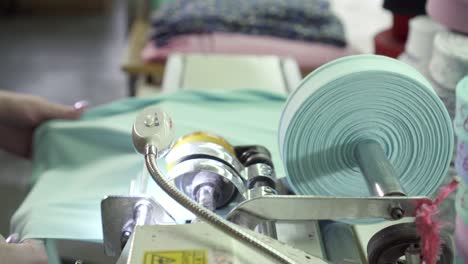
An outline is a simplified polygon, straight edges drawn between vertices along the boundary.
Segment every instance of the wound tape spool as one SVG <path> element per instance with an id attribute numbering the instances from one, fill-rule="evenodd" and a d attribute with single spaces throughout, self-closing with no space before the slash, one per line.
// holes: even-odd
<path id="1" fill-rule="evenodd" d="M 468 75 L 468 37 L 457 33 L 446 31 L 438 32 L 434 40 L 434 45 L 432 58 L 429 67 L 430 74 L 435 81 L 444 88 L 448 89 L 455 90 L 457 84 L 464 76 Z"/>
<path id="2" fill-rule="evenodd" d="M 188 148 L 193 151 L 188 143 L 192 143 L 196 142 L 203 143 L 212 143 L 217 145 L 227 151 L 233 157 L 237 156 L 236 155 L 234 148 L 228 141 L 221 137 L 207 132 L 201 131 L 196 131 L 181 137 L 177 140 L 166 158 L 166 167 L 168 171 L 172 169 L 176 164 L 180 160 L 177 160 L 179 155 L 187 155 L 191 154 L 186 150 L 182 148 Z M 186 153 L 181 153 L 180 151 L 184 151 Z"/>
<path id="3" fill-rule="evenodd" d="M 195 142 L 209 142 L 217 144 L 223 147 L 227 150 L 233 155 L 235 156 L 236 154 L 234 148 L 228 141 L 221 137 L 207 132 L 202 131 L 198 131 L 186 135 L 177 140 L 173 147 L 174 148 L 175 148 L 182 145 L 186 143 Z"/>
<path id="4" fill-rule="evenodd" d="M 412 67 L 399 61 L 382 56 L 370 55 L 357 55 L 343 58 L 324 65 L 307 76 L 297 89 L 289 97 L 280 119 L 279 132 L 279 141 L 280 153 L 289 182 L 294 192 L 304 195 L 370 196 L 365 180 L 356 164 L 353 152 L 356 145 L 363 140 L 375 140 L 381 144 L 390 162 L 394 166 L 398 179 L 409 196 L 432 195 L 443 181 L 448 169 L 453 149 L 453 132 L 450 118 L 447 111 L 427 80 Z"/>
<path id="5" fill-rule="evenodd" d="M 419 16 L 414 18 L 410 22 L 410 33 L 405 48 L 405 52 L 399 56 L 400 60 L 414 67 L 418 70 L 431 81 L 432 86 L 446 107 L 452 120 L 454 118 L 455 108 L 455 91 L 443 87 L 431 78 L 428 67 L 433 53 L 433 47 L 434 39 L 437 33 L 443 31 L 444 27 L 431 19 L 429 16 Z"/>
<path id="6" fill-rule="evenodd" d="M 419 16 L 410 20 L 410 29 L 407 42 L 406 41 L 405 52 L 411 57 L 418 61 L 424 61 L 428 62 L 432 54 L 433 46 L 433 41 L 436 33 L 444 29 L 444 27 L 431 19 L 430 17 L 426 16 Z"/>

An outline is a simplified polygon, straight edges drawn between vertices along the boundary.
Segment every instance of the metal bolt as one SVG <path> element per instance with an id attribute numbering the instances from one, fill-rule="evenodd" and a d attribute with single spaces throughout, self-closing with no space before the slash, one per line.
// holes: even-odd
<path id="1" fill-rule="evenodd" d="M 264 176 L 268 176 L 271 177 L 272 173 L 272 169 L 268 166 L 262 166 L 261 172 Z"/>
<path id="2" fill-rule="evenodd" d="M 421 250 L 419 244 L 412 244 L 406 249 L 405 254 L 405 256 L 406 264 L 420 264 L 421 262 Z"/>
<path id="3" fill-rule="evenodd" d="M 264 194 L 269 195 L 271 195 L 276 194 L 275 190 L 269 187 L 265 187 L 264 190 Z"/>
<path id="4" fill-rule="evenodd" d="M 394 220 L 398 220 L 404 217 L 405 212 L 404 211 L 401 207 L 401 206 L 397 205 L 399 206 L 392 207 L 390 213 L 391 218 Z"/>
<path id="5" fill-rule="evenodd" d="M 121 237 L 121 245 L 122 249 L 124 248 L 130 237 L 132 233 L 129 231 L 123 231 Z"/>
<path id="6" fill-rule="evenodd" d="M 155 119 L 153 115 L 148 115 L 145 117 L 144 124 L 148 127 L 154 126 L 155 122 Z"/>

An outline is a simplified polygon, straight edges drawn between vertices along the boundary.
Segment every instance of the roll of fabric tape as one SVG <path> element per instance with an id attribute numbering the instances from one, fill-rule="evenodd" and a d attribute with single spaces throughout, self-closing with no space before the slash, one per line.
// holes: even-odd
<path id="1" fill-rule="evenodd" d="M 427 6 L 427 13 L 435 20 L 449 28 L 464 33 L 468 33 L 468 18 L 467 20 L 468 12 L 468 1 L 464 0 L 429 0 Z"/>
<path id="2" fill-rule="evenodd" d="M 169 154 L 166 158 L 166 163 L 167 171 L 173 168 L 179 160 L 178 156 L 183 155 L 188 155 L 190 151 L 186 151 L 188 150 L 182 148 L 188 148 L 195 153 L 198 152 L 186 144 L 191 143 L 197 142 L 202 143 L 213 143 L 221 147 L 226 151 L 233 157 L 235 157 L 236 153 L 233 146 L 229 142 L 223 138 L 217 135 L 210 133 L 202 131 L 198 131 L 186 135 L 178 139 L 174 144 Z"/>
<path id="3" fill-rule="evenodd" d="M 312 72 L 289 97 L 280 119 L 279 132 L 279 142 L 280 152 L 289 183 L 295 193 L 305 195 L 369 196 L 370 192 L 365 181 L 356 163 L 353 153 L 356 145 L 365 140 L 374 140 L 380 143 L 393 167 L 402 186 L 408 195 L 432 195 L 443 181 L 451 160 L 453 148 L 453 132 L 450 118 L 447 111 L 427 80 L 417 70 L 406 64 L 387 57 L 372 55 L 357 55 L 343 58 L 327 64 Z"/>
<path id="4" fill-rule="evenodd" d="M 445 88 L 454 90 L 459 80 L 461 80 L 464 76 L 468 75 L 468 36 L 448 31 L 438 32 L 434 40 L 434 45 L 432 58 L 429 65 L 430 74 L 435 81 Z"/>
<path id="5" fill-rule="evenodd" d="M 206 132 L 202 131 L 197 131 L 184 136 L 177 140 L 173 147 L 174 148 L 175 148 L 186 143 L 195 142 L 209 142 L 217 144 L 223 147 L 227 150 L 233 155 L 235 155 L 235 151 L 233 146 L 226 140 L 220 136 Z"/>
<path id="6" fill-rule="evenodd" d="M 436 33 L 443 30 L 444 27 L 431 19 L 430 17 L 426 16 L 419 16 L 410 20 L 409 25 L 409 33 L 405 48 L 405 52 L 419 61 L 424 60 L 428 61 L 432 54 L 433 45 L 433 41 Z"/>

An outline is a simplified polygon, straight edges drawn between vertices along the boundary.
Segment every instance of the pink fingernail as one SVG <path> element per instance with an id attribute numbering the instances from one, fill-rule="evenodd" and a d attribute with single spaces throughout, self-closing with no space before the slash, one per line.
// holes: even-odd
<path id="1" fill-rule="evenodd" d="M 5 243 L 18 243 L 19 241 L 19 235 L 15 233 L 13 234 L 12 234 L 8 237 L 7 237 L 5 241 L 7 242 Z"/>
<path id="2" fill-rule="evenodd" d="M 82 101 L 78 101 L 74 103 L 73 108 L 76 110 L 81 110 L 88 107 L 89 106 L 89 102 L 85 100 L 80 100 Z"/>

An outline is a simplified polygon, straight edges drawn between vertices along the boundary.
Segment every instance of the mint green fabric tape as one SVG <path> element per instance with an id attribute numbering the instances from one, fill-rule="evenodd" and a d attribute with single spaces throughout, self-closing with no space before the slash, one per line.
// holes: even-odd
<path id="1" fill-rule="evenodd" d="M 356 145 L 363 140 L 372 139 L 380 143 L 395 170 L 401 184 L 408 195 L 415 196 L 431 196 L 443 181 L 448 169 L 453 149 L 453 134 L 450 118 L 443 104 L 432 89 L 430 84 L 419 72 L 408 65 L 396 60 L 376 55 L 358 55 L 340 59 L 325 65 L 310 74 L 290 96 L 282 113 L 279 128 L 279 141 L 280 153 L 289 183 L 297 194 L 313 195 L 369 196 L 370 192 L 354 158 L 353 152 Z"/>
<path id="2" fill-rule="evenodd" d="M 81 119 L 76 121 L 53 121 L 41 126 L 35 135 L 35 146 L 33 164 L 33 177 L 37 180 L 29 195 L 12 218 L 12 231 L 20 234 L 22 238 L 66 239 L 100 241 L 102 237 L 100 206 L 101 199 L 108 195 L 127 195 L 130 187 L 130 181 L 144 170 L 144 158 L 134 150 L 131 135 L 132 126 L 135 118 L 139 111 L 148 106 L 156 104 L 169 113 L 174 123 L 177 137 L 196 131 L 203 130 L 221 135 L 234 145 L 257 144 L 264 145 L 271 151 L 277 174 L 284 175 L 277 147 L 277 126 L 282 107 L 286 99 L 284 95 L 252 91 L 218 92 L 185 91 L 148 99 L 127 99 L 87 111 Z M 177 219 L 183 223 L 189 213 L 178 204 L 164 203 Z M 152 183 L 148 193 L 156 197 L 158 201 L 167 201 L 168 196 Z M 160 167 L 165 168 L 163 158 Z"/>

